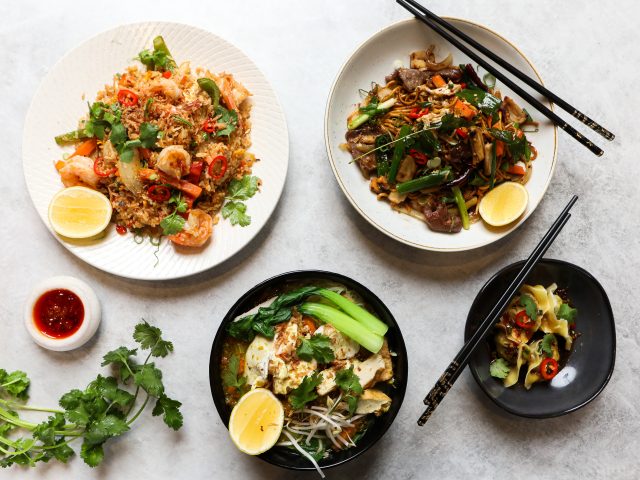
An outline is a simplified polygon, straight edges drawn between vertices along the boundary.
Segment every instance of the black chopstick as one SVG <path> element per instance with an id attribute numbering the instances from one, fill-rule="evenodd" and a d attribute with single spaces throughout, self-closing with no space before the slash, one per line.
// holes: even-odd
<path id="1" fill-rule="evenodd" d="M 448 22 L 432 12 L 414 0 L 406 0 L 406 2 L 412 5 L 427 17 L 443 27 L 496 63 L 556 104 L 587 126 L 608 140 L 613 140 L 615 135 L 583 113 L 524 73 L 497 55 L 487 48 L 470 37 Z"/>
<path id="2" fill-rule="evenodd" d="M 491 73 L 504 84 L 516 93 L 550 120 L 557 126 L 587 148 L 593 153 L 598 156 L 602 156 L 604 152 L 596 145 L 526 91 L 454 37 L 431 20 L 406 0 L 395 0 L 402 6 L 446 40 L 468 56 L 468 57 Z"/>
<path id="3" fill-rule="evenodd" d="M 419 426 L 424 425 L 457 379 L 467 364 L 472 354 L 478 347 L 483 339 L 488 335 L 515 294 L 540 259 L 546 252 L 571 216 L 569 211 L 576 201 L 578 197 L 574 195 L 528 258 L 516 276 L 489 313 L 481 323 L 471 337 L 463 346 L 425 398 L 424 403 L 428 406 L 417 422 Z"/>

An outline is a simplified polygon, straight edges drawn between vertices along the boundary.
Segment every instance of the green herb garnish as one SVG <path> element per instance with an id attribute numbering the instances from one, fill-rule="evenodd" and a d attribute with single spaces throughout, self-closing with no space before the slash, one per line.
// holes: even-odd
<path id="1" fill-rule="evenodd" d="M 335 356 L 331 344 L 330 338 L 325 335 L 317 334 L 308 339 L 303 339 L 297 350 L 297 354 L 300 359 L 307 361 L 316 360 L 320 363 L 328 363 L 334 360 Z"/>
<path id="2" fill-rule="evenodd" d="M 555 335 L 550 333 L 544 336 L 541 342 L 541 348 L 548 358 L 553 356 L 553 346 L 558 344 Z"/>
<path id="3" fill-rule="evenodd" d="M 258 189 L 258 178 L 254 176 L 246 175 L 240 180 L 234 179 L 230 182 L 225 199 L 227 200 L 221 211 L 222 215 L 225 219 L 229 219 L 232 225 L 239 225 L 243 227 L 249 225 L 251 221 L 251 217 L 246 214 L 247 205 L 242 202 L 254 196 Z"/>
<path id="4" fill-rule="evenodd" d="M 306 376 L 298 387 L 291 391 L 288 397 L 290 403 L 294 410 L 302 410 L 306 404 L 318 398 L 318 396 L 315 390 L 318 385 L 322 382 L 323 378 L 322 374 L 319 372 L 315 372 L 310 376 Z"/>
<path id="5" fill-rule="evenodd" d="M 524 307 L 527 315 L 533 321 L 537 320 L 537 305 L 535 301 L 529 294 L 524 294 L 520 296 L 519 304 Z"/>
<path id="6" fill-rule="evenodd" d="M 229 360 L 227 367 L 223 370 L 222 375 L 222 379 L 224 387 L 231 387 L 239 389 L 246 384 L 246 377 L 239 375 L 240 364 L 240 360 L 236 355 L 232 355 Z"/>
<path id="7" fill-rule="evenodd" d="M 353 365 L 351 365 L 349 369 L 344 369 L 340 370 L 336 373 L 335 380 L 336 385 L 342 390 L 343 394 L 342 399 L 347 402 L 349 409 L 349 413 L 352 415 L 356 410 L 358 398 L 363 392 L 363 388 L 358 377 L 353 370 Z"/>
<path id="8" fill-rule="evenodd" d="M 491 376 L 502 379 L 506 378 L 510 371 L 510 367 L 508 363 L 505 359 L 501 358 L 497 358 L 491 362 L 489 367 Z"/>
<path id="9" fill-rule="evenodd" d="M 569 306 L 568 304 L 564 303 L 560 305 L 556 314 L 557 317 L 567 320 L 570 323 L 574 322 L 578 312 L 578 310 Z"/>

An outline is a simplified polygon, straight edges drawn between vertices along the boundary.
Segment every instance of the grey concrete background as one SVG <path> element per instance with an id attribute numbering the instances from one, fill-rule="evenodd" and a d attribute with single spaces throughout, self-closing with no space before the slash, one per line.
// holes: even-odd
<path id="1" fill-rule="evenodd" d="M 637 25 L 639 9 L 634 0 L 592 2 L 542 0 L 537 2 L 488 1 L 430 2 L 432 9 L 441 14 L 470 19 L 489 26 L 515 43 L 533 62 L 550 88 L 593 116 L 618 135 L 614 144 L 589 134 L 607 150 L 599 160 L 564 134 L 559 134 L 559 164 L 550 187 L 539 208 L 517 232 L 486 248 L 459 254 L 439 254 L 414 250 L 386 238 L 358 216 L 340 192 L 327 162 L 323 140 L 323 117 L 326 97 L 337 70 L 355 46 L 381 28 L 408 15 L 391 0 L 326 1 L 142 2 L 33 2 L 3 1 L 0 5 L 0 87 L 2 156 L 0 241 L 5 247 L 0 259 L 0 367 L 26 370 L 32 376 L 32 404 L 52 404 L 64 391 L 84 385 L 99 372 L 101 354 L 129 341 L 133 326 L 141 316 L 157 324 L 175 344 L 175 355 L 164 362 L 167 390 L 184 403 L 185 427 L 175 435 L 149 414 L 125 437 L 109 444 L 105 464 L 92 471 L 77 457 L 68 465 L 41 465 L 35 470 L 0 470 L 0 478 L 87 478 L 108 479 L 159 478 L 314 478 L 314 473 L 296 475 L 239 453 L 229 440 L 210 398 L 207 370 L 211 342 L 222 316 L 242 292 L 269 276 L 293 269 L 314 268 L 333 270 L 361 280 L 385 301 L 403 327 L 410 357 L 409 385 L 403 408 L 387 436 L 356 462 L 327 472 L 329 478 L 439 479 L 478 478 L 639 478 L 640 337 L 637 324 L 637 284 L 640 279 L 638 165 L 640 143 L 634 129 L 637 124 L 639 63 Z M 189 279 L 158 284 L 129 281 L 100 272 L 74 258 L 50 236 L 33 208 L 24 184 L 20 154 L 23 122 L 31 97 L 44 74 L 63 54 L 96 33 L 124 23 L 146 20 L 172 20 L 207 28 L 239 46 L 259 65 L 276 89 L 288 118 L 291 141 L 290 171 L 280 206 L 263 232 L 235 258 L 213 270 Z M 467 371 L 425 428 L 415 426 L 423 397 L 461 345 L 466 313 L 478 289 L 500 267 L 526 256 L 572 193 L 581 195 L 573 217 L 547 256 L 565 259 L 589 269 L 602 283 L 610 296 L 617 322 L 618 350 L 616 370 L 608 387 L 596 401 L 580 411 L 561 418 L 537 421 L 512 417 L 488 403 Z M 25 295 L 37 280 L 58 274 L 72 274 L 91 283 L 102 300 L 104 320 L 95 341 L 72 353 L 54 353 L 37 348 L 21 325 Z"/>

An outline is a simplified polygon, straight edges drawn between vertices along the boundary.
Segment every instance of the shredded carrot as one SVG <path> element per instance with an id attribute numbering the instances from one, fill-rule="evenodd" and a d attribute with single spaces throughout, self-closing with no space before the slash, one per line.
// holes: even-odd
<path id="1" fill-rule="evenodd" d="M 245 369 L 245 359 L 243 358 L 241 358 L 239 362 L 238 374 L 239 373 L 243 373 Z"/>
<path id="2" fill-rule="evenodd" d="M 431 79 L 434 85 L 438 88 L 444 87 L 447 84 L 445 80 L 440 75 L 436 75 L 431 78 Z"/>
<path id="3" fill-rule="evenodd" d="M 460 99 L 458 99 L 454 106 L 454 111 L 457 115 L 466 119 L 470 120 L 477 114 L 476 110 L 472 107 L 468 105 Z"/>
<path id="4" fill-rule="evenodd" d="M 91 154 L 96 149 L 97 145 L 97 141 L 94 137 L 90 139 L 85 141 L 80 144 L 76 149 L 73 154 L 71 154 L 69 158 L 77 155 L 80 156 L 87 156 Z"/>
<path id="5" fill-rule="evenodd" d="M 498 157 L 502 157 L 504 154 L 505 150 L 505 146 L 504 142 L 498 140 L 497 142 L 496 140 L 496 156 Z"/>

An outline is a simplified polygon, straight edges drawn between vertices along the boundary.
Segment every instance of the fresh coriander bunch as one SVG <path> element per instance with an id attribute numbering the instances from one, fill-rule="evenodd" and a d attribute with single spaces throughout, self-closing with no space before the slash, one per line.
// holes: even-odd
<path id="1" fill-rule="evenodd" d="M 173 351 L 173 343 L 162 338 L 161 330 L 144 321 L 135 326 L 133 337 L 141 350 L 148 352 L 143 363 L 137 361 L 138 348 L 132 349 L 123 346 L 109 352 L 103 358 L 102 366 L 112 366 L 113 376 L 98 375 L 84 390 L 74 389 L 63 395 L 59 401 L 60 410 L 29 406 L 25 402 L 30 381 L 23 371 L 8 373 L 0 368 L 0 466 L 8 467 L 14 464 L 31 466 L 54 459 L 66 463 L 75 453 L 69 444 L 82 438 L 80 455 L 89 466 L 94 467 L 100 464 L 104 458 L 103 446 L 109 439 L 121 436 L 128 431 L 150 402 L 155 402 L 151 415 L 161 416 L 166 425 L 176 431 L 184 424 L 180 409 L 181 403 L 168 397 L 165 393 L 161 370 L 150 359 L 163 358 Z M 40 423 L 32 423 L 21 418 L 17 412 L 21 410 L 52 413 L 48 418 Z"/>

